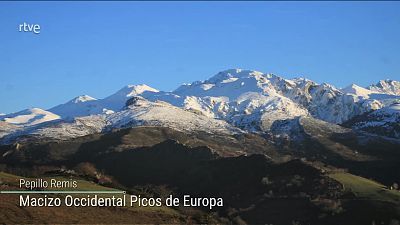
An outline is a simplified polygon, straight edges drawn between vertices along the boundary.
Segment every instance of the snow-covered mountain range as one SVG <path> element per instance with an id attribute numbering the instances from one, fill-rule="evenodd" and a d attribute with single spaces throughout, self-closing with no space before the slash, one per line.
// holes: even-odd
<path id="1" fill-rule="evenodd" d="M 370 90 L 388 94 L 393 95 L 400 95 L 400 83 L 399 81 L 389 80 L 382 80 L 375 84 L 371 85 L 367 88 Z"/>
<path id="2" fill-rule="evenodd" d="M 241 132 L 265 132 L 270 130 L 272 125 L 277 121 L 282 121 L 302 117 L 310 117 L 330 123 L 341 124 L 358 116 L 370 113 L 390 110 L 391 114 L 384 117 L 389 120 L 399 115 L 400 111 L 396 104 L 400 103 L 400 81 L 384 80 L 365 88 L 353 84 L 343 89 L 336 88 L 332 85 L 324 83 L 320 84 L 304 78 L 292 79 L 285 79 L 279 76 L 250 70 L 230 69 L 219 73 L 204 81 L 199 81 L 182 85 L 172 92 L 160 91 L 146 85 L 129 85 L 121 89 L 114 94 L 101 100 L 83 94 L 65 103 L 46 110 L 35 108 L 0 116 L 0 138 L 7 142 L 22 136 L 36 136 L 57 139 L 65 139 L 97 132 L 104 132 L 116 128 L 136 126 L 166 126 L 189 132 L 194 130 L 215 133 L 231 134 Z"/>

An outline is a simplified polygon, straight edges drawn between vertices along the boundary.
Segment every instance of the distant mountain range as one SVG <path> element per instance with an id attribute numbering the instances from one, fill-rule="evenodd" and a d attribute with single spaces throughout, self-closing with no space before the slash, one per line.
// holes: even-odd
<path id="1" fill-rule="evenodd" d="M 65 103 L 46 110 L 35 108 L 0 116 L 0 179 L 16 180 L 15 175 L 35 177 L 60 175 L 68 179 L 75 176 L 90 182 L 145 196 L 161 196 L 189 194 L 195 196 L 221 196 L 224 200 L 224 207 L 212 211 L 205 208 L 172 208 L 143 211 L 135 211 L 103 207 L 106 211 L 96 208 L 96 215 L 103 212 L 114 223 L 124 215 L 131 221 L 165 223 L 170 215 L 181 215 L 180 220 L 170 220 L 175 223 L 288 224 L 397 224 L 400 217 L 400 191 L 394 190 L 400 179 L 400 86 L 398 81 L 384 80 L 365 88 L 353 84 L 341 90 L 327 83 L 320 84 L 306 79 L 285 79 L 276 75 L 247 70 L 234 69 L 221 72 L 207 80 L 182 85 L 172 92 L 159 91 L 146 85 L 128 85 L 109 97 L 98 99 L 85 95 L 79 96 Z M 43 214 L 17 207 L 13 199 L 6 198 L 7 205 L 14 206 L 12 211 L 5 211 L 4 221 L 31 221 Z M 64 217 L 55 217 L 55 223 L 65 222 Z M 6 183 L 2 188 L 12 188 L 12 183 Z M 134 214 L 115 214 L 129 212 Z"/>
<path id="2" fill-rule="evenodd" d="M 141 126 L 164 126 L 183 131 L 202 131 L 210 133 L 223 133 L 227 134 L 244 133 L 259 133 L 270 132 L 281 121 L 292 120 L 296 118 L 311 118 L 335 124 L 342 124 L 348 127 L 393 138 L 399 138 L 400 90 L 400 81 L 384 80 L 364 88 L 353 84 L 343 89 L 339 89 L 327 83 L 320 84 L 304 78 L 290 79 L 285 79 L 279 76 L 250 70 L 230 69 L 219 73 L 204 81 L 197 81 L 190 84 L 185 84 L 170 92 L 160 91 L 146 85 L 127 85 L 112 95 L 103 99 L 97 99 L 87 95 L 81 95 L 65 103 L 46 110 L 35 108 L 0 116 L 0 138 L 7 143 L 28 136 L 55 139 L 67 139 L 82 136 L 93 133 L 104 132 L 117 128 Z"/>

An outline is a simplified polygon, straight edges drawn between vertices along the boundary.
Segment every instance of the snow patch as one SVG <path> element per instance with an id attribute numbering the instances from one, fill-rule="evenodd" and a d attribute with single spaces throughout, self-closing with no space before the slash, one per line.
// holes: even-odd
<path id="1" fill-rule="evenodd" d="M 341 89 L 342 92 L 346 94 L 353 94 L 355 95 L 364 97 L 369 98 L 369 95 L 376 92 L 374 92 L 365 88 L 363 88 L 355 84 L 352 84 L 345 88 Z"/>
<path id="2" fill-rule="evenodd" d="M 16 125 L 20 125 L 29 126 L 38 124 L 46 122 L 60 119 L 60 116 L 57 115 L 48 111 L 38 108 L 33 108 L 10 114 L 1 116 L 0 119 L 1 120 L 8 123 Z"/>
<path id="3" fill-rule="evenodd" d="M 84 102 L 98 100 L 90 96 L 86 95 L 82 95 L 80 96 L 79 96 L 71 100 L 70 103 L 79 103 Z"/>

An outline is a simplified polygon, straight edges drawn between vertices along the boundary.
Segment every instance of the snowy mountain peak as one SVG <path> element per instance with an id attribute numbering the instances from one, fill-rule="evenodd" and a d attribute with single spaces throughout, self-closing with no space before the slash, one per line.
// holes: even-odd
<path id="1" fill-rule="evenodd" d="M 120 111 L 124 107 L 127 100 L 134 96 L 137 96 L 148 92 L 151 93 L 157 93 L 157 90 L 146 85 L 142 84 L 143 85 L 128 85 L 124 87 L 118 91 L 114 94 L 106 98 L 102 99 L 96 99 L 86 95 L 79 96 L 64 104 L 59 105 L 48 110 L 63 117 L 61 118 L 68 119 L 72 119 L 78 117 L 99 114 L 111 114 L 116 111 Z"/>
<path id="2" fill-rule="evenodd" d="M 222 71 L 212 77 L 204 82 L 205 83 L 217 83 L 232 80 L 232 78 L 244 78 L 254 76 L 260 76 L 264 74 L 261 72 L 256 71 L 252 70 L 234 69 L 227 69 L 229 70 Z"/>
<path id="3" fill-rule="evenodd" d="M 374 92 L 365 88 L 359 86 L 355 84 L 352 84 L 340 90 L 344 93 L 347 94 L 352 94 L 360 96 L 368 96 L 370 94 L 374 93 Z"/>
<path id="4" fill-rule="evenodd" d="M 226 97 L 233 100 L 240 96 L 242 94 L 248 92 L 259 92 L 267 94 L 274 94 L 275 92 L 272 82 L 283 81 L 285 80 L 272 74 L 266 74 L 253 70 L 231 69 L 221 72 L 204 81 L 197 81 L 190 84 L 185 84 L 176 89 L 173 93 L 180 96 L 195 96 L 202 97 L 206 96 L 213 97 Z"/>
<path id="5" fill-rule="evenodd" d="M 400 95 L 400 82 L 398 81 L 392 80 L 386 79 L 388 80 L 381 80 L 376 84 L 370 85 L 368 88 L 369 90 L 386 94 L 395 95 Z"/>
<path id="6" fill-rule="evenodd" d="M 69 103 L 79 103 L 84 102 L 98 100 L 88 95 L 81 95 L 71 100 Z"/>
<path id="7" fill-rule="evenodd" d="M 11 124 L 28 126 L 35 125 L 41 123 L 56 120 L 61 118 L 57 115 L 48 111 L 38 108 L 31 108 L 14 113 L 1 116 L 0 117 L 0 121 L 3 121 Z"/>
<path id="8" fill-rule="evenodd" d="M 125 105 L 128 99 L 135 96 L 146 94 L 151 94 L 158 93 L 159 91 L 147 85 L 143 84 L 139 85 L 128 85 L 124 87 L 118 91 L 114 94 L 106 98 L 101 100 L 101 104 L 105 107 L 114 111 L 118 111 L 122 109 Z"/>
<path id="9" fill-rule="evenodd" d="M 159 90 L 153 88 L 145 84 L 141 84 L 139 85 L 127 85 L 127 86 L 123 88 L 118 92 L 116 93 L 127 94 L 124 96 L 130 97 L 142 94 L 145 92 L 159 92 Z"/>

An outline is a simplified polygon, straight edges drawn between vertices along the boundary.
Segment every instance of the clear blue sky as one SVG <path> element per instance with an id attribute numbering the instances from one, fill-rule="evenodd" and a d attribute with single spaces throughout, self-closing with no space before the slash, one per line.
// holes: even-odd
<path id="1" fill-rule="evenodd" d="M 0 112 L 9 113 L 31 107 L 40 107 L 46 109 L 82 94 L 87 94 L 97 98 L 107 97 L 125 85 L 144 83 L 165 91 L 172 90 L 182 83 L 206 79 L 218 72 L 230 68 L 242 68 L 274 73 L 289 78 L 303 76 L 318 82 L 327 82 L 341 88 L 353 82 L 365 86 L 383 79 L 400 79 L 400 2 L 112 2 L 0 2 Z M 41 34 L 18 33 L 18 25 L 23 22 L 41 24 Z"/>

